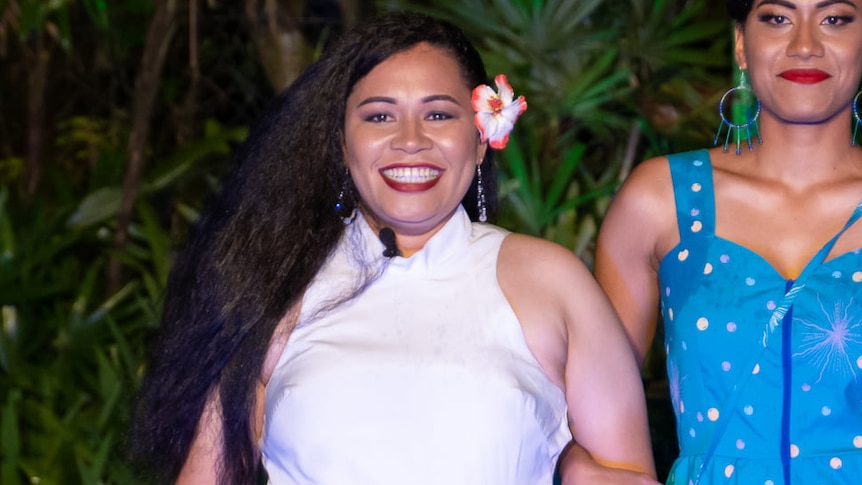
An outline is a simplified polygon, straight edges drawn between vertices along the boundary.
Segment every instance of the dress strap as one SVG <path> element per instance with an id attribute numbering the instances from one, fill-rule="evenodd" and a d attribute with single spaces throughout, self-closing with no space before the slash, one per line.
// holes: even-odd
<path id="1" fill-rule="evenodd" d="M 680 240 L 683 241 L 690 238 L 702 236 L 711 236 L 715 234 L 715 207 L 712 169 L 708 151 L 704 149 L 668 155 L 668 159 L 672 180 Z"/>

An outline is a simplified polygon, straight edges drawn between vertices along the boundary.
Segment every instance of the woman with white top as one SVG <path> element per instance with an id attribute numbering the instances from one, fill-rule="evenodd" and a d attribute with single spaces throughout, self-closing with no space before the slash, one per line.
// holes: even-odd
<path id="1" fill-rule="evenodd" d="M 293 84 L 252 134 L 241 155 L 239 165 L 201 221 L 200 228 L 176 264 L 169 285 L 159 343 L 155 348 L 135 423 L 135 456 L 145 459 L 157 480 L 181 483 L 255 483 L 262 465 L 273 484 L 551 484 L 558 457 L 574 436 L 602 467 L 621 469 L 634 480 L 655 483 L 639 372 L 612 307 L 583 264 L 568 250 L 545 241 L 508 232 L 480 220 L 493 217 L 496 201 L 491 144 L 502 148 L 516 117 L 527 107 L 522 98 L 515 99 L 503 76 L 497 78 L 499 94 L 487 86 L 481 58 L 459 30 L 446 22 L 415 13 L 397 13 L 376 18 L 346 36 Z M 577 480 L 577 468 L 564 480 Z"/>

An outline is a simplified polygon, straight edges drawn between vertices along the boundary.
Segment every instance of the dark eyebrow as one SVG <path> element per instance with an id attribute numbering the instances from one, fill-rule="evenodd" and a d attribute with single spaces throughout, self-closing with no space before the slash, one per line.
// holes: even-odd
<path id="1" fill-rule="evenodd" d="M 374 103 L 378 103 L 397 104 L 394 98 L 386 97 L 373 96 L 365 99 L 358 103 L 357 106 L 358 107 L 368 104 Z"/>
<path id="2" fill-rule="evenodd" d="M 826 0 L 814 5 L 818 8 L 824 8 L 836 4 L 845 4 L 850 6 L 856 8 L 855 4 L 849 0 Z"/>
<path id="3" fill-rule="evenodd" d="M 435 94 L 437 95 L 432 95 L 422 98 L 422 103 L 426 103 L 434 101 L 447 101 L 456 104 L 460 103 L 453 97 L 449 95 L 443 94 Z"/>
<path id="4" fill-rule="evenodd" d="M 785 0 L 762 0 L 755 6 L 758 7 L 765 5 L 776 5 L 786 7 L 786 8 L 795 10 L 797 6 L 793 3 Z"/>
<path id="5" fill-rule="evenodd" d="M 373 103 L 384 103 L 396 105 L 397 101 L 393 98 L 389 97 L 373 96 L 365 99 L 358 103 L 357 107 Z M 425 103 L 436 101 L 447 101 L 455 104 L 459 104 L 455 98 L 449 95 L 443 94 L 437 94 L 424 97 L 421 101 Z"/>
<path id="6" fill-rule="evenodd" d="M 785 0 L 763 0 L 758 3 L 757 7 L 764 5 L 777 5 L 785 7 L 789 9 L 795 10 L 797 6 L 793 3 Z M 856 8 L 855 4 L 849 0 L 825 0 L 816 4 L 815 7 L 819 9 L 825 8 L 837 4 L 844 4 Z"/>

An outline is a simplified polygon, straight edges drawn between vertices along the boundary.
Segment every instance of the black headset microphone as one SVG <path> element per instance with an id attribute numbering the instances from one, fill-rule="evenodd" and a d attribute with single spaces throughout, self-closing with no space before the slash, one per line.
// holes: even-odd
<path id="1" fill-rule="evenodd" d="M 383 257 L 393 258 L 393 257 L 402 255 L 401 251 L 397 248 L 396 237 L 394 231 L 387 227 L 383 227 L 378 234 L 379 239 L 383 244 L 385 248 L 383 252 Z"/>

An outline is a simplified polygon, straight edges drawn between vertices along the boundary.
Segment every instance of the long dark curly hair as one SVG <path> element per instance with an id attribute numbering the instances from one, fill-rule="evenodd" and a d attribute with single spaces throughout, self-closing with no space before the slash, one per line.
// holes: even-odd
<path id="1" fill-rule="evenodd" d="M 260 458 L 253 431 L 252 412 L 256 404 L 256 388 L 263 361 L 276 326 L 290 308 L 294 306 L 343 233 L 345 225 L 334 209 L 339 192 L 353 183 L 345 177 L 341 140 L 346 100 L 355 84 L 381 62 L 422 42 L 444 49 L 459 63 L 465 85 L 470 88 L 488 81 L 481 57 L 460 29 L 442 20 L 408 11 L 378 16 L 348 34 L 297 79 L 289 89 L 275 99 L 237 154 L 236 164 L 220 192 L 208 206 L 184 251 L 179 256 L 169 277 L 160 329 L 155 340 L 131 428 L 131 457 L 154 483 L 173 483 L 186 460 L 207 400 L 217 397 L 223 422 L 223 443 L 219 475 L 222 484 L 248 484 L 257 482 Z M 496 172 L 489 149 L 482 163 L 485 196 L 490 218 L 497 212 Z M 475 178 L 462 203 L 473 220 L 477 220 Z"/>

